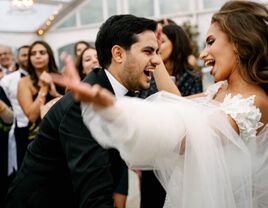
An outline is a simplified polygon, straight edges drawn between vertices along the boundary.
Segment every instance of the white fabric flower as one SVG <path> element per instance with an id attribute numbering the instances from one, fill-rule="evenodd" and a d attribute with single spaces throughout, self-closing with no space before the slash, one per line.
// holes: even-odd
<path id="1" fill-rule="evenodd" d="M 241 94 L 240 94 L 233 96 L 230 93 L 225 96 L 223 103 L 221 103 L 221 107 L 224 112 L 232 117 L 235 121 L 239 129 L 240 135 L 240 136 L 243 140 L 247 142 L 251 139 L 255 139 L 257 134 L 257 129 L 264 125 L 260 121 L 261 117 L 261 113 L 259 109 L 254 105 L 255 98 L 255 94 L 247 98 L 243 98 Z M 219 89 L 226 85 L 228 85 L 227 81 L 220 81 L 208 87 L 208 88 L 205 93 L 207 97 L 207 99 L 213 99 Z"/>
<path id="2" fill-rule="evenodd" d="M 231 94 L 227 94 L 225 98 L 223 104 L 222 102 L 221 106 L 225 113 L 231 116 L 235 121 L 238 126 L 240 133 L 241 138 L 246 142 L 251 139 L 255 139 L 257 134 L 257 129 L 263 125 L 264 124 L 260 122 L 261 117 L 261 113 L 259 109 L 254 105 L 255 95 L 253 95 L 247 98 L 243 98 L 240 94 L 233 96 Z"/>

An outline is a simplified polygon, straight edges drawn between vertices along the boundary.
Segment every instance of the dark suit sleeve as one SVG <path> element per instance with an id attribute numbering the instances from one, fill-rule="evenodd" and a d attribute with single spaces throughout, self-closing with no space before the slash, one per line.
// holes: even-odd
<path id="1" fill-rule="evenodd" d="M 112 197 L 113 191 L 113 179 L 110 170 L 109 156 L 107 150 L 104 150 L 92 137 L 89 131 L 84 124 L 81 116 L 80 103 L 76 103 L 72 102 L 64 114 L 59 126 L 59 130 L 58 130 L 60 141 L 62 144 L 63 150 L 66 156 L 66 160 L 70 171 L 74 190 L 75 198 L 80 207 L 84 208 L 88 207 L 92 208 L 97 207 L 104 208 L 109 207 L 113 207 L 113 201 Z M 61 102 L 63 105 L 71 99 L 71 96 L 65 96 Z"/>
<path id="2" fill-rule="evenodd" d="M 9 99 L 8 99 L 4 90 L 1 86 L 0 88 L 0 100 L 1 100 L 7 105 L 10 107 L 11 105 Z"/>

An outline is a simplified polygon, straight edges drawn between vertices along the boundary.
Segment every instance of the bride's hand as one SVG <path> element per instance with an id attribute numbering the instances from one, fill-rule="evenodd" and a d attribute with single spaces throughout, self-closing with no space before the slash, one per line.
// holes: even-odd
<path id="1" fill-rule="evenodd" d="M 162 41 L 161 37 L 162 35 L 162 29 L 163 29 L 161 24 L 159 22 L 157 25 L 157 30 L 156 28 L 155 34 L 156 36 L 159 49 L 160 49 L 160 48 Z"/>
<path id="2" fill-rule="evenodd" d="M 100 107 L 108 107 L 113 105 L 114 103 L 114 96 L 107 90 L 98 85 L 95 85 L 91 86 L 90 84 L 83 82 L 80 81 L 80 78 L 73 62 L 70 56 L 66 55 L 65 54 L 63 58 L 64 62 L 64 70 L 62 74 L 51 73 L 51 75 L 53 82 L 66 88 L 73 93 L 76 100 L 85 102 L 92 103 Z"/>

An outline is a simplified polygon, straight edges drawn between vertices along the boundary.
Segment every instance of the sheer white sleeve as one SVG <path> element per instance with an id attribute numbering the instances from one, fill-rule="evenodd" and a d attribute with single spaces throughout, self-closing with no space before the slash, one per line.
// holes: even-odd
<path id="1" fill-rule="evenodd" d="M 154 102 L 125 97 L 119 100 L 114 107 L 103 110 L 94 109 L 88 105 L 83 105 L 83 117 L 85 125 L 88 127 L 93 135 L 102 146 L 108 148 L 108 147 L 117 148 L 122 156 L 129 166 L 137 168 L 148 168 L 152 169 L 156 160 L 164 157 L 175 151 L 178 153 L 178 147 L 185 134 L 185 129 L 183 121 L 179 119 L 180 113 L 175 103 L 170 103 L 159 101 Z"/>

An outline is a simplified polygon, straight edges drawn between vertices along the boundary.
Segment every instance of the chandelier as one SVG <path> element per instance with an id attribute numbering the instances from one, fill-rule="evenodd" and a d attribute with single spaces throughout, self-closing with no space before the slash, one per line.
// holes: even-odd
<path id="1" fill-rule="evenodd" d="M 11 4 L 14 9 L 21 10 L 27 10 L 31 8 L 34 4 L 34 0 L 12 0 Z"/>

